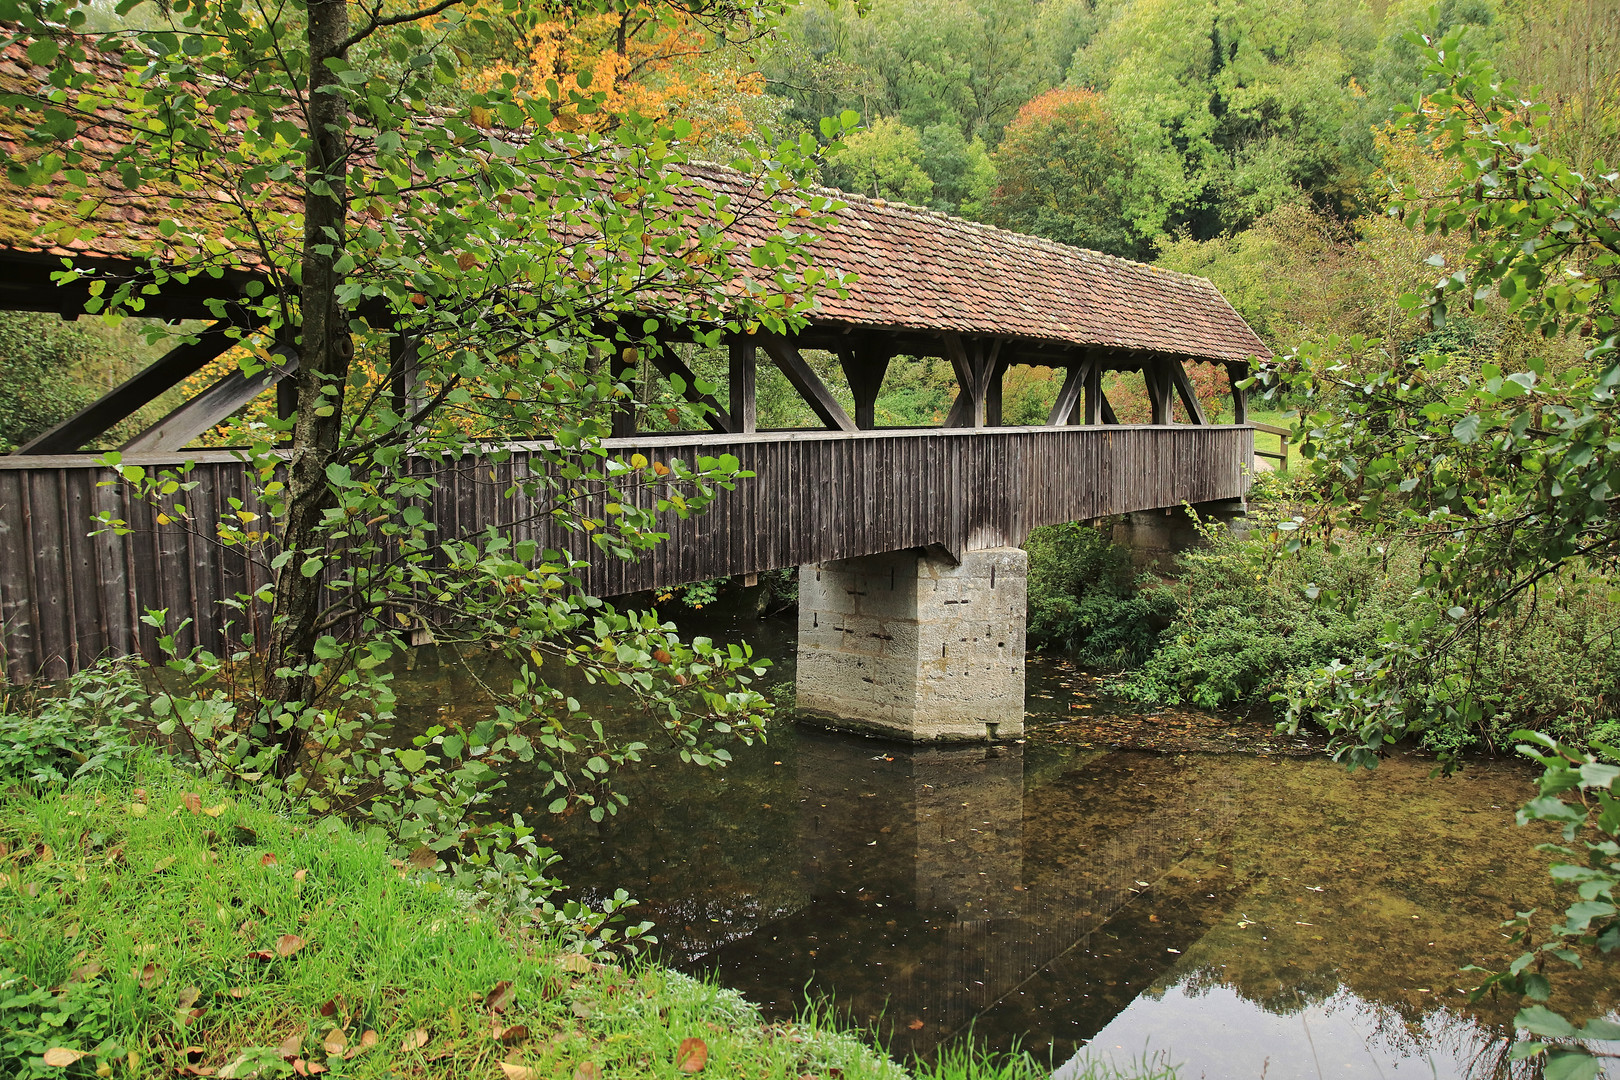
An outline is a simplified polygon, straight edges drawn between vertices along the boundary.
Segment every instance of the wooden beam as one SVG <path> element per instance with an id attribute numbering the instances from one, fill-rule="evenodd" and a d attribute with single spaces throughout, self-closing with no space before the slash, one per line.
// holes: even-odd
<path id="1" fill-rule="evenodd" d="M 25 444 L 13 453 L 21 455 L 70 453 L 99 436 L 236 345 L 242 333 L 255 328 L 221 320 L 200 333 L 196 342 L 182 343 L 81 411 Z M 234 336 L 230 333 L 233 329 L 242 332 Z"/>
<path id="2" fill-rule="evenodd" d="M 390 359 L 388 379 L 391 407 L 397 415 L 408 419 L 422 406 L 418 390 L 420 379 L 419 346 L 420 335 L 406 335 L 396 332 L 390 339 Z"/>
<path id="3" fill-rule="evenodd" d="M 615 399 L 611 415 L 611 436 L 617 438 L 633 437 L 637 433 L 636 368 L 625 361 L 625 348 L 614 345 L 610 360 L 610 375 L 615 387 L 622 383 L 630 390 L 626 399 Z"/>
<path id="4" fill-rule="evenodd" d="M 265 365 L 250 378 L 237 368 L 123 445 L 120 449 L 127 453 L 162 453 L 179 451 L 196 438 L 296 371 L 299 360 L 290 347 L 279 346 Z"/>
<path id="5" fill-rule="evenodd" d="M 1182 361 L 1174 358 L 1170 358 L 1165 369 L 1182 401 L 1192 424 L 1199 425 L 1207 425 L 1207 419 Z"/>
<path id="6" fill-rule="evenodd" d="M 1173 391 L 1162 358 L 1155 357 L 1144 360 L 1142 370 L 1150 401 L 1151 418 L 1150 423 L 1157 425 L 1167 425 L 1173 423 Z"/>
<path id="7" fill-rule="evenodd" d="M 757 373 L 757 348 L 755 342 L 745 337 L 734 337 L 729 340 L 729 368 L 728 387 L 730 406 L 729 412 L 734 432 L 753 434 L 757 429 L 756 377 Z"/>
<path id="8" fill-rule="evenodd" d="M 1234 423 L 1240 425 L 1248 423 L 1247 410 L 1247 391 L 1239 387 L 1238 383 L 1249 378 L 1249 365 L 1243 361 L 1226 365 L 1232 398 L 1234 417 Z"/>
<path id="9" fill-rule="evenodd" d="M 1103 424 L 1119 425 L 1119 419 L 1099 384 L 1096 397 L 1100 408 L 1100 419 Z"/>
<path id="10" fill-rule="evenodd" d="M 1005 359 L 992 359 L 991 368 L 985 390 L 985 407 L 986 425 L 992 427 L 1003 426 L 1003 383 L 1005 374 L 1011 362 Z M 994 347 L 994 352 L 999 352 L 1001 342 L 997 341 Z"/>
<path id="11" fill-rule="evenodd" d="M 875 429 L 875 402 L 893 355 L 888 351 L 874 348 L 864 342 L 846 344 L 836 351 L 854 399 L 856 425 L 863 430 Z"/>
<path id="12" fill-rule="evenodd" d="M 959 385 L 959 393 L 943 426 L 981 428 L 989 426 L 989 387 L 993 377 L 999 374 L 998 364 L 1001 342 L 997 340 L 988 344 L 977 340 L 969 347 L 957 333 L 942 334 L 945 356 L 951 363 Z"/>
<path id="13" fill-rule="evenodd" d="M 1084 397 L 1084 410 L 1083 423 L 1093 427 L 1101 422 L 1101 404 L 1103 400 L 1101 382 L 1103 372 L 1101 361 L 1093 360 L 1090 369 L 1085 376 Z"/>
<path id="14" fill-rule="evenodd" d="M 1084 388 L 1089 384 L 1091 373 L 1096 364 L 1092 361 L 1088 360 L 1069 366 L 1055 403 L 1050 411 L 1045 426 L 1054 427 L 1072 424 Z"/>
<path id="15" fill-rule="evenodd" d="M 855 424 L 814 371 L 804 360 L 798 349 L 782 338 L 766 337 L 761 343 L 763 348 L 827 428 L 851 432 L 858 430 Z"/>
<path id="16" fill-rule="evenodd" d="M 659 345 L 652 349 L 649 355 L 652 362 L 667 378 L 678 378 L 683 385 L 681 392 L 684 399 L 705 409 L 704 418 L 707 425 L 714 432 L 724 434 L 733 431 L 732 421 L 727 412 L 711 394 L 700 392 L 697 387 L 697 377 L 690 368 L 669 346 Z"/>

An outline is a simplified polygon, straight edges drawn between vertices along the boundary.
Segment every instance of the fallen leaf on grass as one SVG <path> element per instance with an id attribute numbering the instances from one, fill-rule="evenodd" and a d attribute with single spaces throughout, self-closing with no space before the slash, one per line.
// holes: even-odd
<path id="1" fill-rule="evenodd" d="M 528 1040 L 530 1033 L 528 1028 L 523 1025 L 514 1025 L 495 1032 L 495 1036 L 503 1045 L 510 1046 L 517 1045 Z"/>
<path id="2" fill-rule="evenodd" d="M 438 856 L 432 849 L 425 845 L 420 845 L 412 851 L 407 860 L 410 866 L 419 869 L 431 869 L 438 863 Z"/>
<path id="3" fill-rule="evenodd" d="M 540 1080 L 539 1073 L 533 1069 L 520 1065 L 503 1062 L 499 1065 L 507 1080 Z"/>
<path id="4" fill-rule="evenodd" d="M 138 802 L 132 802 L 129 807 L 129 812 L 131 816 L 140 817 L 144 817 L 147 811 L 147 807 L 144 803 Z"/>
<path id="5" fill-rule="evenodd" d="M 177 860 L 177 856 L 169 856 L 157 861 L 153 867 L 153 873 L 162 873 L 172 866 Z"/>
<path id="6" fill-rule="evenodd" d="M 270 961 L 276 958 L 275 953 L 267 949 L 260 949 L 250 951 L 244 955 L 248 959 L 263 961 Z"/>
<path id="7" fill-rule="evenodd" d="M 378 1045 L 380 1037 L 377 1031 L 367 1028 L 362 1034 L 359 1043 L 349 1049 L 345 1057 L 353 1057 Z"/>
<path id="8" fill-rule="evenodd" d="M 569 953 L 561 956 L 559 960 L 564 971 L 577 974 L 583 974 L 591 972 L 594 966 L 592 961 L 581 953 Z"/>
<path id="9" fill-rule="evenodd" d="M 291 1060 L 298 1057 L 302 1048 L 303 1034 L 294 1034 L 285 1038 L 278 1046 L 278 1052 L 285 1060 Z"/>
<path id="10" fill-rule="evenodd" d="M 200 797 L 197 793 L 189 792 L 184 792 L 181 797 L 183 805 L 193 814 L 199 813 L 201 809 L 201 802 Z"/>
<path id="11" fill-rule="evenodd" d="M 242 999 L 248 996 L 250 992 L 249 987 L 233 987 L 224 991 L 227 995 L 234 999 Z"/>
<path id="12" fill-rule="evenodd" d="M 402 1051 L 408 1052 L 425 1046 L 429 1039 L 429 1035 L 426 1029 L 418 1028 L 405 1036 L 401 1047 Z"/>
<path id="13" fill-rule="evenodd" d="M 329 1055 L 339 1055 L 347 1048 L 347 1036 L 342 1028 L 333 1028 L 323 1039 L 323 1047 Z"/>
<path id="14" fill-rule="evenodd" d="M 70 971 L 67 982 L 71 983 L 91 981 L 99 975 L 103 969 L 99 963 L 90 962 L 77 966 Z"/>
<path id="15" fill-rule="evenodd" d="M 498 1014 L 504 1012 L 511 1004 L 515 996 L 512 982 L 508 980 L 501 980 L 487 993 L 485 1000 L 485 1006 L 490 1012 Z"/>
<path id="16" fill-rule="evenodd" d="M 913 1031 L 920 1030 L 925 1026 L 924 1022 L 920 1018 L 909 1021 L 908 1028 Z"/>
<path id="17" fill-rule="evenodd" d="M 299 869 L 293 876 L 295 882 L 301 883 L 305 881 L 308 873 L 307 869 Z"/>
<path id="18" fill-rule="evenodd" d="M 43 1061 L 47 1066 L 64 1068 L 73 1065 L 83 1057 L 87 1056 L 87 1051 L 74 1050 L 60 1047 L 47 1049 L 43 1056 Z"/>
<path id="19" fill-rule="evenodd" d="M 159 965 L 149 962 L 143 966 L 132 969 L 131 975 L 143 989 L 149 989 L 161 982 L 162 974 Z"/>
<path id="20" fill-rule="evenodd" d="M 571 1011 L 576 1018 L 583 1019 L 589 1019 L 595 1015 L 595 1010 L 589 1005 L 583 1002 L 574 1002 L 571 1006 Z"/>
<path id="21" fill-rule="evenodd" d="M 602 1070 L 595 1062 L 587 1061 L 578 1066 L 573 1075 L 573 1080 L 602 1080 Z"/>
<path id="22" fill-rule="evenodd" d="M 201 811 L 204 815 L 216 818 L 220 816 L 227 807 L 227 804 L 221 804 L 215 807 L 203 808 Z"/>
<path id="23" fill-rule="evenodd" d="M 289 934 L 284 934 L 277 940 L 276 949 L 277 954 L 284 958 L 289 956 L 303 948 L 306 943 L 304 939 L 297 935 Z"/>
<path id="24" fill-rule="evenodd" d="M 708 1047 L 703 1039 L 695 1037 L 688 1037 L 681 1042 L 676 1055 L 676 1068 L 682 1072 L 695 1073 L 703 1070 L 708 1061 Z"/>
<path id="25" fill-rule="evenodd" d="M 200 988 L 193 986 L 182 990 L 179 995 L 176 1008 L 180 1010 L 190 1010 L 202 994 Z"/>
<path id="26" fill-rule="evenodd" d="M 278 865 L 278 857 L 273 853 L 267 852 L 262 855 L 260 861 L 260 865 L 266 867 Z"/>

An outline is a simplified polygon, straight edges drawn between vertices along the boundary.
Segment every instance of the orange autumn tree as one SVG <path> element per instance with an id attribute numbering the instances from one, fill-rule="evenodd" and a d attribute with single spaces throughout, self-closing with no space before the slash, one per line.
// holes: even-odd
<path id="1" fill-rule="evenodd" d="M 565 101 L 555 112 L 554 128 L 575 131 L 609 131 L 630 115 L 659 121 L 680 116 L 693 124 L 692 141 L 698 145 L 723 146 L 749 137 L 776 114 L 761 74 L 741 55 L 740 48 L 776 22 L 782 5 L 743 6 L 727 0 L 701 0 L 688 4 L 651 0 L 626 0 L 582 13 L 570 4 L 511 14 L 499 0 L 481 0 L 477 5 L 495 31 L 495 40 L 483 44 L 488 53 L 472 81 L 474 91 L 494 87 L 511 77 L 520 89 Z M 566 103 L 575 86 L 587 87 L 600 101 Z"/>

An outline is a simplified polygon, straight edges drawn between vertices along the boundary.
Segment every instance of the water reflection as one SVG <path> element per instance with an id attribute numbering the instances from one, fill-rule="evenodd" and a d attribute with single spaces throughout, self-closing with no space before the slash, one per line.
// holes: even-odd
<path id="1" fill-rule="evenodd" d="M 1326 760 L 1108 750 L 1048 739 L 998 748 L 921 749 L 782 726 L 765 746 L 737 750 L 733 767 L 714 775 L 662 758 L 625 781 L 631 810 L 599 827 L 579 818 L 551 828 L 570 885 L 589 898 L 626 887 L 658 926 L 665 961 L 716 975 L 777 1016 L 796 1012 L 808 994 L 829 999 L 903 1057 L 969 1037 L 995 1048 L 1019 1044 L 1060 1064 L 1087 1045 L 1134 1055 L 1146 1041 L 1188 1064 L 1186 1077 L 1465 1075 L 1514 1012 L 1508 1002 L 1467 1006 L 1464 964 L 1501 965 L 1511 953 L 1496 924 L 1517 909 L 1560 906 L 1528 831 L 1514 828 L 1511 811 L 1529 790 L 1527 772 L 1511 763 L 1476 763 L 1457 778 L 1430 780 L 1428 760 L 1397 756 L 1374 774 L 1350 775 Z M 1073 716 L 1075 673 L 1039 660 L 1031 664 L 1031 722 L 1036 729 Z M 1595 971 L 1583 981 L 1560 977 L 1555 1004 L 1584 1016 L 1612 1008 L 1616 991 Z M 437 715 L 459 720 L 475 712 L 444 669 L 417 672 L 423 696 L 458 702 Z M 781 662 L 772 679 L 791 679 L 791 632 L 746 634 Z M 521 776 L 512 779 L 515 806 L 527 804 Z"/>

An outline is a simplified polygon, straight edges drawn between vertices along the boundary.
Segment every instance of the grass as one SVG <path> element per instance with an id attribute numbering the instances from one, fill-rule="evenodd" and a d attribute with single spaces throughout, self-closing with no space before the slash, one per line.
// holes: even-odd
<path id="1" fill-rule="evenodd" d="M 669 1078 L 705 1074 L 763 1080 L 835 1077 L 904 1080 L 906 1072 L 856 1039 L 809 1015 L 798 1024 L 771 1024 L 732 991 L 647 964 L 603 965 L 480 913 L 417 872 L 389 861 L 382 846 L 336 824 L 312 827 L 280 817 L 154 756 L 140 758 L 128 781 L 105 779 L 66 787 L 17 786 L 0 795 L 0 1074 L 10 1077 L 326 1077 Z M 955 1060 L 933 1072 L 957 1080 L 1032 1077 L 1028 1058 Z"/>

